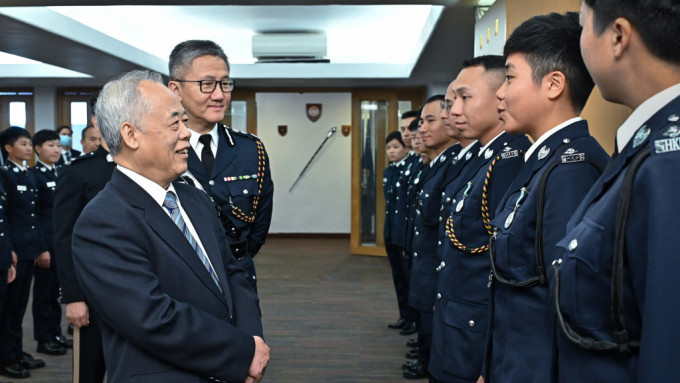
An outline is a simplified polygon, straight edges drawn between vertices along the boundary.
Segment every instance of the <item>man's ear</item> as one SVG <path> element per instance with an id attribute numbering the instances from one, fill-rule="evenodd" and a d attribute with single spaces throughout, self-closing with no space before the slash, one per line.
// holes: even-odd
<path id="1" fill-rule="evenodd" d="M 168 84 L 168 88 L 176 95 L 180 98 L 180 102 L 181 102 L 180 89 L 180 85 L 178 82 L 174 81 L 170 81 Z"/>
<path id="2" fill-rule="evenodd" d="M 544 85 L 547 89 L 547 96 L 552 102 L 558 98 L 565 92 L 566 88 L 566 77 L 562 72 L 558 71 L 552 71 L 544 76 Z"/>
<path id="3" fill-rule="evenodd" d="M 125 122 L 121 125 L 120 129 L 122 140 L 125 145 L 131 149 L 136 150 L 139 146 L 138 137 L 137 135 L 139 131 L 136 126 L 129 122 Z"/>
<path id="4" fill-rule="evenodd" d="M 613 49 L 613 54 L 616 59 L 620 59 L 629 46 L 632 33 L 632 26 L 628 20 L 620 17 L 613 21 L 611 25 L 607 28 L 611 30 L 611 42 Z"/>

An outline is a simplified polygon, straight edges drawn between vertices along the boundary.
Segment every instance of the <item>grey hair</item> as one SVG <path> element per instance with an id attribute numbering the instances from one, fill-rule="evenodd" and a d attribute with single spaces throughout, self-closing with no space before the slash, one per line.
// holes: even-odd
<path id="1" fill-rule="evenodd" d="M 135 70 L 121 75 L 106 83 L 99 95 L 95 110 L 95 114 L 100 131 L 113 157 L 120 153 L 122 142 L 120 128 L 123 123 L 128 122 L 133 124 L 143 131 L 144 129 L 141 125 L 144 116 L 149 107 L 148 100 L 142 97 L 138 88 L 141 81 L 150 81 L 164 84 L 161 75 L 155 72 L 147 70 Z"/>
<path id="2" fill-rule="evenodd" d="M 177 45 L 172 51 L 169 58 L 169 69 L 170 79 L 175 80 L 187 80 L 182 78 L 194 59 L 207 55 L 220 57 L 225 61 L 228 71 L 230 67 L 228 59 L 226 55 L 220 46 L 214 42 L 209 40 L 188 40 Z"/>

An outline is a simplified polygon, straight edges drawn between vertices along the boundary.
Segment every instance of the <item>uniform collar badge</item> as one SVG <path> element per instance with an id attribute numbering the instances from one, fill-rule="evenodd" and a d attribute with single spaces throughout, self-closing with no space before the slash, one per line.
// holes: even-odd
<path id="1" fill-rule="evenodd" d="M 637 148 L 639 146 L 646 140 L 650 133 L 650 128 L 649 128 L 645 125 L 644 124 L 637 132 L 634 137 L 633 144 L 633 148 Z"/>
<path id="2" fill-rule="evenodd" d="M 472 157 L 472 153 L 470 152 L 469 151 L 466 155 L 465 160 L 466 158 L 466 161 L 470 159 Z"/>
<path id="3" fill-rule="evenodd" d="M 493 150 L 491 150 L 490 148 L 486 150 L 484 154 L 485 159 L 489 159 L 493 154 Z"/>
<path id="4" fill-rule="evenodd" d="M 540 150 L 538 154 L 538 160 L 542 160 L 543 159 L 547 156 L 551 149 L 546 146 L 543 146 Z"/>
<path id="5" fill-rule="evenodd" d="M 442 155 L 440 158 L 440 162 L 444 162 L 446 158 L 446 156 Z"/>

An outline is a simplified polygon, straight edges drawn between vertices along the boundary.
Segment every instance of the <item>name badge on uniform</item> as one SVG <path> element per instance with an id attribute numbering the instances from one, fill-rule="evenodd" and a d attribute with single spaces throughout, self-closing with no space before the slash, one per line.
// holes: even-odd
<path id="1" fill-rule="evenodd" d="M 49 187 L 56 187 L 56 182 L 54 181 L 50 181 L 46 183 L 46 186 Z"/>
<path id="2" fill-rule="evenodd" d="M 17 190 L 21 192 L 26 191 L 27 191 L 27 187 L 24 185 L 17 185 Z"/>

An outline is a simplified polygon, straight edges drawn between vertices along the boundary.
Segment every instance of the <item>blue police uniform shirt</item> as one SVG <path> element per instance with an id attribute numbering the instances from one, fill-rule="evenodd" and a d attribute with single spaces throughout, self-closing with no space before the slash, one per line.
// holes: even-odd
<path id="1" fill-rule="evenodd" d="M 557 126 L 546 133 L 535 142 L 525 156 L 526 160 L 502 201 L 495 217 L 491 222 L 494 232 L 490 253 L 494 268 L 494 276 L 491 299 L 491 310 L 484 378 L 493 382 L 534 382 L 539 383 L 551 381 L 554 320 L 545 265 L 550 265 L 557 255 L 555 244 L 564 236 L 567 222 L 574 211 L 606 165 L 609 157 L 596 140 L 590 136 L 587 123 L 578 117 Z M 537 262 L 536 242 L 538 209 L 537 201 L 541 201 L 542 237 L 542 263 Z M 545 189 L 538 187 L 543 182 Z M 513 281 L 522 286 L 512 285 Z"/>
<path id="2" fill-rule="evenodd" d="M 680 181 L 677 176 L 680 171 L 680 83 L 654 96 L 638 107 L 620 129 L 628 132 L 618 141 L 620 152 L 610 163 L 573 215 L 567 226 L 567 235 L 558 243 L 560 258 L 556 265 L 558 306 L 566 323 L 579 335 L 599 341 L 615 342 L 612 315 L 612 279 L 617 206 L 624 178 L 633 158 L 644 149 L 651 153 L 641 164 L 633 179 L 630 206 L 623 236 L 625 242 L 622 279 L 623 317 L 629 340 L 640 342 L 640 347 L 628 353 L 591 351 L 583 348 L 566 338 L 561 328 L 557 330 L 559 381 L 664 382 L 677 380 L 677 349 L 680 342 L 680 295 L 675 293 L 677 273 L 680 268 L 680 239 L 678 235 L 680 202 L 677 197 Z M 637 129 L 626 129 L 636 125 Z"/>
<path id="3" fill-rule="evenodd" d="M 454 229 L 455 238 L 465 251 L 454 246 L 450 237 L 443 246 L 443 257 L 439 265 L 439 274 L 434 298 L 435 308 L 433 320 L 433 339 L 429 370 L 436 379 L 443 381 L 475 381 L 481 375 L 484 346 L 487 330 L 489 292 L 487 287 L 490 267 L 488 254 L 483 246 L 488 245 L 489 233 L 482 215 L 482 202 L 484 193 L 490 218 L 523 163 L 522 153 L 530 147 L 530 141 L 523 135 L 513 135 L 503 132 L 476 153 L 472 153 L 472 162 L 466 166 L 450 202 L 453 211 L 444 224 Z M 484 187 L 490 164 L 494 165 L 490 174 L 489 183 Z"/>
<path id="4" fill-rule="evenodd" d="M 13 247 L 19 261 L 34 261 L 38 255 L 48 249 L 40 226 L 38 211 L 37 192 L 37 185 L 32 172 L 8 159 L 2 167 L 0 172 L 7 188 L 7 217 L 9 221 Z"/>
<path id="5" fill-rule="evenodd" d="M 414 222 L 412 268 L 410 277 L 409 306 L 422 311 L 432 311 L 437 278 L 436 268 L 440 262 L 437 251 L 437 240 L 439 219 L 439 209 L 441 202 L 441 193 L 443 178 L 447 168 L 451 165 L 460 149 L 460 144 L 455 144 L 446 149 L 429 164 L 424 166 L 430 167 L 426 178 L 420 180 L 423 184 L 422 189 L 418 192 L 416 206 L 416 214 Z"/>

